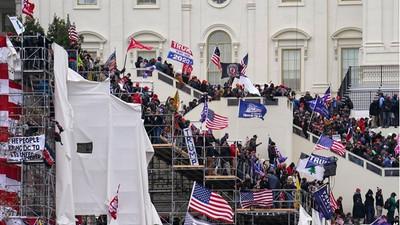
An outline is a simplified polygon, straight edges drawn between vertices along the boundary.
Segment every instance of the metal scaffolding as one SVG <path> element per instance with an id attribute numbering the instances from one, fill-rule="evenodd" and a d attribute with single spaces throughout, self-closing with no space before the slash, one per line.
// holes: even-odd
<path id="1" fill-rule="evenodd" d="M 55 149 L 55 136 L 59 135 L 56 129 L 56 121 L 54 121 L 54 111 L 52 99 L 54 74 L 53 73 L 52 55 L 48 40 L 43 36 L 9 36 L 9 37 L 21 59 L 21 71 L 15 69 L 14 79 L 13 81 L 20 84 L 22 88 L 22 93 L 9 93 L 10 97 L 16 97 L 22 100 L 19 112 L 19 120 L 13 124 L 10 124 L 7 132 L 13 136 L 18 137 L 24 137 L 44 134 L 47 146 L 51 149 Z M 55 224 L 55 166 L 47 167 L 42 158 L 38 157 L 34 160 L 7 161 L 7 164 L 15 164 L 20 166 L 21 170 L 21 178 L 20 187 L 18 193 L 19 210 L 17 215 L 9 218 L 31 219 L 30 221 L 39 218 L 43 224 Z"/>

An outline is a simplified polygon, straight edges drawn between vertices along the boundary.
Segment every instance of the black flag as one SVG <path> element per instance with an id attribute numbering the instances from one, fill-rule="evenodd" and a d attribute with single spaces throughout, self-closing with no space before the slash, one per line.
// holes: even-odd
<path id="1" fill-rule="evenodd" d="M 222 70 L 222 74 L 221 79 L 223 78 L 232 77 L 238 77 L 240 76 L 240 72 L 242 68 L 242 66 L 238 63 L 221 63 Z"/>

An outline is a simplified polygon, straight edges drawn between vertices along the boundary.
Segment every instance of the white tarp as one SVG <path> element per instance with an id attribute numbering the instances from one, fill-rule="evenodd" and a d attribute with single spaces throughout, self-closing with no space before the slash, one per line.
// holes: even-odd
<path id="1" fill-rule="evenodd" d="M 67 222 L 61 224 L 75 224 L 69 216 L 71 212 L 75 215 L 93 215 L 108 214 L 108 204 L 115 195 L 118 186 L 120 183 L 119 198 L 119 206 L 116 221 L 112 221 L 113 224 L 161 224 L 159 217 L 150 199 L 148 192 L 148 181 L 147 166 L 154 153 L 151 143 L 145 131 L 141 117 L 140 105 L 126 103 L 109 94 L 109 80 L 99 83 L 85 80 L 78 74 L 68 69 L 68 79 L 62 78 L 56 78 L 56 82 L 64 79 L 66 81 L 57 85 L 64 85 L 63 92 L 64 98 L 56 98 L 54 102 L 60 101 L 56 105 L 56 119 L 62 126 L 70 128 L 64 131 L 71 141 L 67 140 L 62 135 L 63 143 L 70 141 L 68 147 L 58 145 L 66 154 L 62 155 L 57 147 L 57 172 L 64 170 L 65 179 L 57 175 L 57 219 L 60 224 L 61 218 L 66 218 Z M 93 153 L 77 153 L 77 143 L 93 143 Z M 61 63 L 67 67 L 67 57 L 54 51 L 55 65 Z M 57 106 L 71 109 L 71 113 L 57 114 Z M 69 194 L 72 200 L 73 206 L 66 198 Z M 60 154 L 64 158 L 60 164 L 59 160 Z M 62 75 L 55 73 L 56 76 L 67 76 L 67 74 Z M 55 44 L 55 49 L 61 48 Z M 72 185 L 62 185 L 70 182 Z M 67 126 L 60 121 L 67 122 Z"/>
<path id="2" fill-rule="evenodd" d="M 312 220 L 312 218 L 300 204 L 299 213 L 299 220 L 298 225 L 310 225 Z"/>

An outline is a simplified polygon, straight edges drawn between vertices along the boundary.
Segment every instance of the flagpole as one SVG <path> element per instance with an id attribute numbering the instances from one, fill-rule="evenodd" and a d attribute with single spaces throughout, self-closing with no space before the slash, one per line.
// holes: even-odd
<path id="1" fill-rule="evenodd" d="M 322 133 L 319 137 L 318 141 L 317 142 L 318 145 L 320 139 L 322 135 Z M 312 154 L 315 150 L 315 145 L 312 151 Z"/>
<path id="2" fill-rule="evenodd" d="M 189 210 L 190 202 L 193 195 L 194 189 L 195 189 L 196 181 L 194 181 L 191 193 L 188 205 L 187 209 L 187 213 Z"/>
<path id="3" fill-rule="evenodd" d="M 209 60 L 209 63 L 207 67 L 206 74 L 208 72 L 211 62 L 211 60 Z M 216 47 L 215 47 L 213 52 L 215 52 L 215 50 L 218 46 L 217 44 Z"/>
<path id="4" fill-rule="evenodd" d="M 128 51 L 126 51 L 125 55 L 124 64 L 123 68 L 125 68 L 126 64 L 127 56 Z M 125 72 L 125 70 L 123 74 L 124 76 Z"/>

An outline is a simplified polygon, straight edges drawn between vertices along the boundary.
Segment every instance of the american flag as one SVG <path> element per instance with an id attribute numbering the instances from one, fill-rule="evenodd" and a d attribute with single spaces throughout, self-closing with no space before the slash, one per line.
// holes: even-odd
<path id="1" fill-rule="evenodd" d="M 387 222 L 387 220 L 385 216 L 383 215 L 379 217 L 377 219 L 371 223 L 371 225 L 389 225 L 392 223 Z"/>
<path id="2" fill-rule="evenodd" d="M 228 117 L 221 116 L 217 114 L 212 110 L 208 108 L 207 116 L 206 121 L 206 128 L 210 129 L 211 130 L 221 130 L 228 127 Z"/>
<path id="3" fill-rule="evenodd" d="M 78 41 L 78 36 L 75 26 L 70 24 L 69 27 L 69 39 L 74 41 Z"/>
<path id="4" fill-rule="evenodd" d="M 335 212 L 335 210 L 339 209 L 339 207 L 335 198 L 333 194 L 332 190 L 330 190 L 330 199 L 332 211 Z"/>
<path id="5" fill-rule="evenodd" d="M 215 47 L 213 54 L 211 58 L 211 60 L 219 69 L 219 71 L 223 71 L 222 70 L 220 59 L 220 52 L 218 47 Z"/>
<path id="6" fill-rule="evenodd" d="M 104 66 L 108 68 L 110 72 L 115 72 L 117 64 L 116 66 L 116 52 L 114 51 L 108 58 L 104 65 Z"/>
<path id="7" fill-rule="evenodd" d="M 397 144 L 394 150 L 395 151 L 395 155 L 396 157 L 399 153 L 399 149 L 400 151 L 399 146 L 399 140 L 400 134 L 398 134 L 397 137 Z"/>
<path id="8" fill-rule="evenodd" d="M 246 56 L 242 59 L 240 63 L 242 67 L 241 74 L 242 75 L 246 75 L 246 73 L 248 62 L 248 54 L 246 54 Z"/>
<path id="9" fill-rule="evenodd" d="M 329 86 L 325 93 L 323 98 L 325 102 L 326 105 L 328 105 L 330 101 L 331 102 L 332 101 L 330 89 L 330 86 Z"/>
<path id="10" fill-rule="evenodd" d="M 234 214 L 232 209 L 228 203 L 217 193 L 206 188 L 200 185 L 195 182 L 194 185 L 190 201 L 189 202 L 189 209 L 207 216 L 214 220 L 220 220 L 229 223 L 233 223 L 233 218 Z"/>
<path id="11" fill-rule="evenodd" d="M 248 208 L 251 206 L 268 207 L 272 207 L 273 205 L 273 197 L 272 190 L 270 190 L 264 189 L 264 190 L 245 192 L 240 192 L 240 200 L 242 208 Z"/>
<path id="12" fill-rule="evenodd" d="M 187 212 L 186 215 L 184 225 L 212 225 L 212 224 L 202 220 L 196 219 Z"/>
<path id="13" fill-rule="evenodd" d="M 345 146 L 341 143 L 323 135 L 321 135 L 314 149 L 315 150 L 330 150 L 342 156 L 346 155 L 345 154 Z"/>

